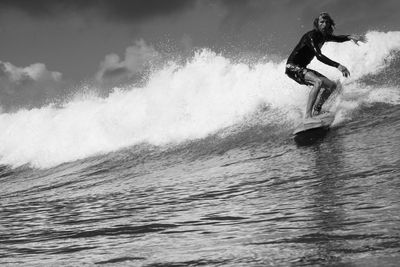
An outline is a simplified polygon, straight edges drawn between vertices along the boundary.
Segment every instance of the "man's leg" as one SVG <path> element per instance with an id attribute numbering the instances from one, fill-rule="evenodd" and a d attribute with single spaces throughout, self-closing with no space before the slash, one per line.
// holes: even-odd
<path id="1" fill-rule="evenodd" d="M 336 89 L 337 85 L 333 82 L 332 81 L 332 85 L 327 88 L 323 88 L 319 98 L 316 101 L 313 108 L 313 115 L 318 115 L 321 111 L 323 105 L 332 93 Z"/>
<path id="2" fill-rule="evenodd" d="M 334 90 L 336 88 L 336 84 L 332 81 L 325 77 L 326 76 L 318 75 L 311 71 L 307 71 L 305 75 L 305 80 L 313 85 L 312 89 L 311 89 L 307 103 L 307 105 L 305 115 L 305 119 L 308 119 L 312 117 L 312 112 L 314 105 L 318 104 L 317 105 L 316 108 L 319 109 L 318 113 L 323 104 Z M 322 87 L 323 88 L 325 89 L 321 94 L 320 100 L 316 104 L 316 101 L 318 94 Z"/>

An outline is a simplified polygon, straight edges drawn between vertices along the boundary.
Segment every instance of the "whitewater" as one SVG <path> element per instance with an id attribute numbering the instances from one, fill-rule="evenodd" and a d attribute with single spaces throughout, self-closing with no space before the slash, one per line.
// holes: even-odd
<path id="1" fill-rule="evenodd" d="M 240 124 L 263 106 L 268 106 L 272 113 L 263 115 L 264 123 L 293 123 L 300 118 L 304 108 L 308 90 L 294 83 L 284 75 L 285 61 L 256 63 L 252 64 L 236 63 L 205 48 L 181 66 L 171 62 L 150 74 L 148 81 L 143 87 L 117 88 L 106 98 L 97 97 L 92 95 L 78 95 L 61 107 L 49 106 L 28 110 L 23 109 L 11 114 L 0 114 L 0 163 L 16 167 L 27 164 L 37 168 L 49 168 L 59 164 L 113 151 L 139 144 L 146 144 L 161 146 L 179 143 L 189 140 L 200 139 L 231 126 Z M 346 89 L 345 94 L 355 94 L 359 91 L 365 94 L 352 102 L 343 104 L 343 109 L 354 108 L 366 101 L 393 101 L 397 103 L 399 96 L 397 88 L 380 88 L 378 93 L 374 93 L 374 88 L 367 88 L 357 84 L 357 80 L 366 75 L 377 73 L 383 69 L 395 51 L 399 49 L 400 37 L 397 32 L 382 33 L 378 32 L 367 33 L 368 42 L 358 47 L 349 42 L 344 44 L 327 44 L 324 51 L 328 56 L 332 55 L 352 70 L 350 79 L 343 80 L 335 69 L 313 62 L 312 66 L 336 80 L 342 79 Z"/>
<path id="2" fill-rule="evenodd" d="M 399 198 L 400 156 L 400 88 L 399 79 L 400 32 L 371 32 L 366 33 L 367 43 L 356 45 L 351 42 L 325 44 L 321 52 L 350 69 L 351 76 L 345 79 L 338 70 L 314 60 L 310 67 L 343 84 L 343 92 L 333 106 L 336 115 L 333 127 L 325 137 L 307 146 L 300 146 L 293 141 L 292 131 L 303 116 L 309 88 L 296 83 L 284 74 L 286 60 L 270 55 L 251 61 L 244 58 L 231 58 L 208 48 L 200 49 L 186 61 L 172 60 L 151 68 L 144 82 L 114 89 L 108 96 L 98 96 L 95 90 L 83 90 L 63 101 L 36 108 L 0 113 L 0 124 L 0 263 L 12 266 L 41 266 L 46 265 L 69 266 L 85 265 L 140 266 L 260 266 L 293 265 L 297 266 L 350 264 L 356 266 L 375 265 L 396 266 L 400 258 Z"/>

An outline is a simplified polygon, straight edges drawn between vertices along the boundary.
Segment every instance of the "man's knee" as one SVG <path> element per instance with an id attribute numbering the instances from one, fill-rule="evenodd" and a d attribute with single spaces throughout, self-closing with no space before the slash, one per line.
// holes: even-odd
<path id="1" fill-rule="evenodd" d="M 324 80 L 323 84 L 324 88 L 331 92 L 333 92 L 336 88 L 337 87 L 336 83 L 327 79 L 325 80 Z"/>
<path id="2" fill-rule="evenodd" d="M 331 82 L 331 84 L 330 88 L 329 88 L 332 93 L 337 87 L 337 84 L 335 82 Z"/>
<path id="3" fill-rule="evenodd" d="M 323 83 L 323 81 L 321 79 L 318 78 L 314 79 L 313 84 L 313 85 L 319 88 L 322 87 Z"/>

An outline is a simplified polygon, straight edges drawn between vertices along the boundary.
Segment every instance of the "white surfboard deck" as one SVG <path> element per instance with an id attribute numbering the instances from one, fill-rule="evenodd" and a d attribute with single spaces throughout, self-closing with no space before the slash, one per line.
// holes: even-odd
<path id="1" fill-rule="evenodd" d="M 329 112 L 313 117 L 320 120 L 317 122 L 310 122 L 304 121 L 299 124 L 295 129 L 293 133 L 295 135 L 307 132 L 307 131 L 319 129 L 328 129 L 331 125 L 333 122 L 335 118 L 335 114 L 331 112 Z"/>

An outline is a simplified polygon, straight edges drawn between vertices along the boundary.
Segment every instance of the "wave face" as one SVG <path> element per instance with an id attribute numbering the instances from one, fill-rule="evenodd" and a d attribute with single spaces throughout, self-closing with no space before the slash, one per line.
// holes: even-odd
<path id="1" fill-rule="evenodd" d="M 141 87 L 117 88 L 106 98 L 81 95 L 60 106 L 51 105 L 31 110 L 22 109 L 14 113 L 0 113 L 0 164 L 16 167 L 28 164 L 36 168 L 49 168 L 59 164 L 110 152 L 135 145 L 146 144 L 154 146 L 167 146 L 202 138 L 229 128 L 242 125 L 257 116 L 263 125 L 276 124 L 293 124 L 299 119 L 304 108 L 308 92 L 305 87 L 297 84 L 284 75 L 285 61 L 277 62 L 267 58 L 251 64 L 239 63 L 207 49 L 202 49 L 183 65 L 175 62 L 160 66 L 150 74 L 147 83 Z M 337 70 L 314 60 L 309 67 L 317 69 L 332 79 L 341 80 L 345 90 L 339 106 L 339 120 L 344 120 L 359 106 L 366 103 L 382 102 L 397 105 L 400 101 L 400 95 L 398 89 L 398 81 L 389 78 L 379 83 L 373 83 L 380 74 L 397 68 L 393 65 L 400 49 L 400 32 L 368 32 L 368 43 L 357 46 L 350 42 L 341 44 L 329 43 L 324 46 L 323 53 L 348 67 L 352 75 L 347 79 L 342 78 Z"/>

